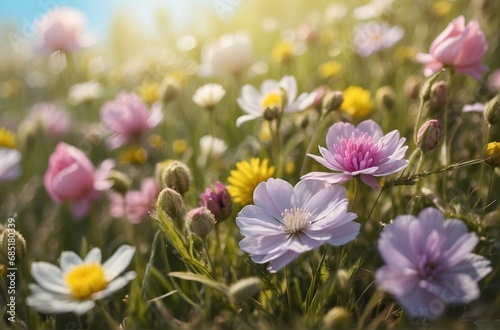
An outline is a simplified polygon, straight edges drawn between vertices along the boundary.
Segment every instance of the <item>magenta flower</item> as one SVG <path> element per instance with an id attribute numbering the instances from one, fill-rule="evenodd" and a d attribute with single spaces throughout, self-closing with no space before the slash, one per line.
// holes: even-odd
<path id="1" fill-rule="evenodd" d="M 85 31 L 87 24 L 87 19 L 82 11 L 67 7 L 58 7 L 50 11 L 35 22 L 38 40 L 38 48 L 47 53 L 51 53 L 57 50 L 71 52 L 82 48 L 89 47 L 93 42 L 93 37 Z"/>
<path id="2" fill-rule="evenodd" d="M 359 232 L 360 224 L 352 221 L 358 217 L 355 213 L 347 212 L 348 204 L 345 188 L 340 186 L 326 186 L 323 182 L 315 180 L 301 181 L 294 187 L 283 179 L 271 179 L 265 182 L 261 182 L 254 191 L 254 205 L 247 205 L 239 212 L 236 221 L 241 233 L 244 237 L 240 242 L 240 248 L 249 254 L 254 262 L 263 264 L 269 261 L 268 270 L 274 273 L 295 259 L 302 253 L 309 251 L 326 243 L 336 246 L 345 244 L 353 240 Z"/>
<path id="3" fill-rule="evenodd" d="M 231 197 L 225 186 L 221 182 L 217 181 L 216 184 L 215 189 L 211 187 L 207 187 L 205 191 L 200 195 L 200 206 L 204 206 L 211 211 L 214 216 L 216 221 L 222 221 L 228 218 L 231 213 L 232 209 L 232 202 Z"/>
<path id="4" fill-rule="evenodd" d="M 44 184 L 48 193 L 53 200 L 58 203 L 69 201 L 72 205 L 72 211 L 76 218 L 80 219 L 88 213 L 91 200 L 96 199 L 100 196 L 101 191 L 109 189 L 113 184 L 108 178 L 114 162 L 110 160 L 104 161 L 97 170 L 85 154 L 80 150 L 73 146 L 60 142 L 50 157 L 48 167 L 44 177 Z"/>
<path id="5" fill-rule="evenodd" d="M 471 253 L 478 242 L 478 236 L 474 233 L 468 233 L 466 225 L 462 221 L 455 219 L 445 220 L 441 212 L 433 208 L 426 208 L 416 217 L 412 215 L 404 215 L 396 217 L 390 225 L 384 228 L 378 243 L 378 249 L 386 265 L 380 268 L 375 274 L 377 285 L 381 288 L 394 295 L 410 316 L 434 319 L 442 313 L 446 303 L 468 303 L 478 298 L 480 294 L 477 282 L 485 277 L 491 270 L 490 261 L 479 255 Z"/>
<path id="6" fill-rule="evenodd" d="M 356 127 L 349 123 L 345 122 L 336 123 L 329 128 L 326 139 L 327 148 L 318 147 L 322 157 L 310 154 L 308 155 L 329 169 L 338 173 L 311 172 L 303 176 L 302 179 L 313 179 L 326 181 L 330 184 L 344 183 L 359 175 L 361 180 L 372 188 L 378 188 L 376 177 L 385 176 L 400 171 L 408 165 L 408 161 L 403 158 L 408 147 L 403 145 L 405 138 L 400 138 L 397 129 L 384 136 L 382 130 L 378 124 L 372 120 L 367 120 L 362 122 Z"/>
<path id="7" fill-rule="evenodd" d="M 155 103 L 149 112 L 146 104 L 136 94 L 123 92 L 118 95 L 116 99 L 108 102 L 104 104 L 100 111 L 101 120 L 108 129 L 113 132 L 113 136 L 108 141 L 110 148 L 117 148 L 127 143 L 136 138 L 140 137 L 143 133 L 148 131 L 160 123 L 163 117 L 160 103 Z"/>
<path id="8" fill-rule="evenodd" d="M 487 71 L 487 66 L 480 64 L 487 49 L 487 44 L 486 39 L 477 21 L 472 19 L 466 27 L 464 16 L 459 16 L 452 21 L 448 26 L 432 43 L 428 54 L 421 53 L 417 54 L 417 61 L 426 64 L 424 71 L 425 76 L 429 76 L 447 66 L 451 67 L 457 72 L 463 74 L 467 74 L 479 81 L 481 73 Z"/>
<path id="9" fill-rule="evenodd" d="M 122 195 L 113 192 L 110 196 L 111 205 L 110 206 L 110 214 L 116 218 L 126 217 L 128 221 L 134 224 L 140 223 L 144 218 L 148 216 L 149 212 L 152 208 L 154 202 L 158 196 L 159 192 L 159 186 L 155 178 L 146 178 L 142 181 L 140 191 L 132 190 L 128 191 L 125 195 L 124 199 Z"/>

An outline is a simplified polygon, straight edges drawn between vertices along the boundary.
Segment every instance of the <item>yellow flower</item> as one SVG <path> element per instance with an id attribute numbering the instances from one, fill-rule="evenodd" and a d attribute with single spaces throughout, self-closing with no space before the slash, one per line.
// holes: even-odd
<path id="1" fill-rule="evenodd" d="M 15 149 L 17 148 L 16 135 L 12 132 L 4 128 L 0 128 L 0 147 L 5 147 L 11 149 Z"/>
<path id="2" fill-rule="evenodd" d="M 268 121 L 264 121 L 262 124 L 261 129 L 259 133 L 259 138 L 265 143 L 267 143 L 271 141 L 272 139 L 272 134 L 270 126 Z"/>
<path id="3" fill-rule="evenodd" d="M 147 103 L 150 105 L 157 101 L 159 97 L 158 91 L 159 87 L 159 84 L 155 82 L 148 82 L 146 81 L 142 83 L 143 84 L 139 87 L 138 92 L 139 96 Z"/>
<path id="4" fill-rule="evenodd" d="M 148 144 L 153 148 L 158 149 L 162 147 L 163 145 L 163 140 L 161 136 L 157 134 L 151 134 L 148 138 Z"/>
<path id="5" fill-rule="evenodd" d="M 337 76 L 341 73 L 342 67 L 340 63 L 336 61 L 329 61 L 322 64 L 318 67 L 318 74 L 321 78 L 326 79 L 332 78 Z"/>
<path id="6" fill-rule="evenodd" d="M 284 171 L 287 175 L 291 175 L 295 172 L 296 168 L 296 166 L 294 162 L 293 161 L 289 161 L 285 164 Z"/>
<path id="7" fill-rule="evenodd" d="M 177 154 L 181 154 L 185 152 L 187 148 L 187 144 L 185 140 L 183 139 L 177 139 L 173 141 L 172 146 L 173 151 Z"/>
<path id="8" fill-rule="evenodd" d="M 450 12 L 452 8 L 452 4 L 448 1 L 437 1 L 432 4 L 432 12 L 437 16 L 444 16 Z"/>
<path id="9" fill-rule="evenodd" d="M 124 165 L 133 164 L 143 164 L 147 161 L 148 155 L 146 150 L 139 146 L 132 146 L 128 148 L 121 152 L 119 159 L 120 159 L 120 163 Z"/>
<path id="10" fill-rule="evenodd" d="M 268 168 L 268 159 L 263 159 L 262 161 L 258 158 L 253 158 L 249 161 L 241 161 L 236 164 L 236 169 L 231 171 L 228 180 L 230 184 L 227 188 L 234 202 L 246 205 L 253 202 L 253 192 L 259 183 L 268 179 L 274 174 L 275 168 L 272 166 Z"/>
<path id="11" fill-rule="evenodd" d="M 357 86 L 351 86 L 346 89 L 343 93 L 344 100 L 342 104 L 340 109 L 344 111 L 350 115 L 352 119 L 356 121 L 365 117 L 369 116 L 372 112 L 374 107 L 370 92 L 369 91 Z"/>
<path id="12" fill-rule="evenodd" d="M 274 47 L 271 53 L 271 57 L 273 61 L 281 63 L 284 63 L 290 61 L 294 54 L 294 46 L 291 42 L 285 41 L 281 41 Z"/>
<path id="13" fill-rule="evenodd" d="M 484 159 L 486 163 L 493 167 L 495 167 L 500 166 L 500 142 L 491 142 L 486 145 L 484 152 Z"/>

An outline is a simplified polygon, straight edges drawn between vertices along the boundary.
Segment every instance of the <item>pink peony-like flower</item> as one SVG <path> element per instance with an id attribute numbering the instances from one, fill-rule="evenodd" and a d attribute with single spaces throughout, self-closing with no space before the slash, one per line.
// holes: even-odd
<path id="1" fill-rule="evenodd" d="M 100 167 L 96 170 L 87 156 L 80 150 L 73 146 L 60 142 L 50 157 L 48 167 L 44 177 L 44 184 L 47 191 L 51 198 L 57 203 L 66 202 L 71 202 L 73 214 L 79 219 L 83 217 L 88 213 L 91 200 L 97 199 L 102 191 L 110 188 L 113 184 L 108 178 L 114 163 L 111 159 L 102 163 Z"/>
<path id="2" fill-rule="evenodd" d="M 113 192 L 110 196 L 111 203 L 110 212 L 113 217 L 120 218 L 124 216 L 124 212 L 125 210 L 125 215 L 128 221 L 134 224 L 140 223 L 149 213 L 152 208 L 153 204 L 159 193 L 159 186 L 155 178 L 146 178 L 142 181 L 140 191 L 132 190 L 128 191 L 125 195 L 124 199 L 122 195 Z"/>
<path id="3" fill-rule="evenodd" d="M 344 245 L 355 239 L 359 232 L 360 224 L 352 221 L 357 218 L 356 214 L 348 211 L 348 202 L 345 188 L 340 186 L 325 186 L 324 182 L 313 180 L 301 181 L 294 187 L 283 179 L 272 179 L 259 183 L 253 194 L 254 205 L 247 205 L 238 214 L 236 223 L 244 237 L 239 244 L 240 248 L 249 254 L 254 262 L 260 264 L 270 262 L 267 269 L 272 273 L 276 272 L 294 260 L 302 253 L 312 250 L 325 244 L 336 246 Z"/>
<path id="4" fill-rule="evenodd" d="M 28 117 L 28 121 L 37 121 L 41 123 L 44 129 L 50 137 L 56 138 L 60 137 L 66 134 L 70 131 L 71 125 L 71 120 L 70 116 L 67 111 L 63 108 L 55 104 L 46 102 L 38 102 L 31 107 Z"/>
<path id="5" fill-rule="evenodd" d="M 377 285 L 395 296 L 404 309 L 413 317 L 435 319 L 444 311 L 445 303 L 468 303 L 480 297 L 480 293 L 477 282 L 484 278 L 491 270 L 490 261 L 479 255 L 471 253 L 478 242 L 478 236 L 472 232 L 467 232 L 467 228 L 463 221 L 455 219 L 445 219 L 439 210 L 429 207 L 420 212 L 417 217 L 410 215 L 404 215 L 396 217 L 393 222 L 384 229 L 378 242 L 378 249 L 385 263 L 376 273 L 375 277 Z"/>
<path id="6" fill-rule="evenodd" d="M 82 48 L 89 47 L 93 42 L 93 37 L 84 31 L 87 25 L 87 20 L 83 12 L 69 7 L 58 7 L 50 11 L 35 22 L 38 34 L 37 46 L 41 50 L 47 53 L 51 53 L 57 50 L 61 50 L 67 52 L 71 52 Z"/>
<path id="7" fill-rule="evenodd" d="M 465 20 L 464 16 L 459 16 L 452 21 L 448 26 L 432 43 L 428 54 L 421 53 L 417 54 L 417 61 L 425 64 L 424 75 L 429 76 L 447 66 L 452 68 L 457 72 L 463 74 L 467 74 L 479 81 L 481 73 L 487 71 L 487 66 L 480 64 L 487 50 L 487 44 L 486 39 L 477 21 L 472 19 L 465 27 Z"/>
<path id="8" fill-rule="evenodd" d="M 139 96 L 133 93 L 129 93 L 121 92 L 115 99 L 104 104 L 100 110 L 101 122 L 114 134 L 108 141 L 108 145 L 112 148 L 117 148 L 127 143 L 136 138 L 140 137 L 142 133 L 146 132 L 160 123 L 163 117 L 161 103 L 155 102 L 149 112 L 147 105 L 143 102 Z"/>
<path id="9" fill-rule="evenodd" d="M 395 130 L 384 136 L 382 130 L 378 124 L 372 120 L 365 120 L 356 127 L 350 123 L 344 122 L 335 123 L 328 129 L 326 140 L 327 148 L 318 147 L 322 157 L 310 154 L 308 155 L 329 169 L 338 173 L 312 172 L 305 175 L 301 179 L 314 179 L 326 181 L 330 184 L 344 183 L 359 175 L 362 181 L 373 188 L 379 187 L 376 177 L 385 176 L 400 171 L 408 165 L 408 161 L 403 158 L 408 147 L 404 146 L 405 138 L 400 138 L 399 132 Z"/>

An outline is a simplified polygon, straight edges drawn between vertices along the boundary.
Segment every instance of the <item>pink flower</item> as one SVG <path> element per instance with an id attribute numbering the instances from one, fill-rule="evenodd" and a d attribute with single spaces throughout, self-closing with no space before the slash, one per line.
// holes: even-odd
<path id="1" fill-rule="evenodd" d="M 68 133 L 71 127 L 71 120 L 69 115 L 66 110 L 59 106 L 55 104 L 46 102 L 40 102 L 33 105 L 30 110 L 28 120 L 31 120 L 40 122 L 45 130 L 51 137 L 55 138 L 60 137 Z"/>
<path id="2" fill-rule="evenodd" d="M 453 20 L 443 32 L 435 39 L 431 45 L 429 54 L 425 54 L 421 53 L 417 54 L 417 61 L 426 64 L 424 71 L 425 76 L 429 76 L 443 68 L 443 66 L 451 66 L 457 73 L 468 74 L 477 80 L 479 80 L 482 72 L 487 71 L 487 67 L 481 64 L 482 59 L 485 54 L 487 49 L 487 45 L 485 37 L 477 21 L 472 19 L 466 27 L 464 16 L 459 16 Z"/>
<path id="3" fill-rule="evenodd" d="M 492 271 L 490 261 L 483 257 L 472 252 L 479 240 L 476 234 L 472 232 L 467 232 L 467 227 L 462 221 L 455 219 L 445 219 L 439 210 L 429 207 L 420 212 L 417 217 L 410 215 L 403 215 L 396 217 L 392 223 L 385 227 L 378 242 L 378 249 L 385 263 L 375 274 L 377 286 L 394 295 L 410 316 L 432 319 L 437 318 L 444 310 L 445 304 L 452 303 L 468 303 L 480 297 L 480 291 L 477 283 Z"/>
<path id="4" fill-rule="evenodd" d="M 114 134 L 108 141 L 110 148 L 117 148 L 125 144 L 138 137 L 143 133 L 158 125 L 161 121 L 163 117 L 160 102 L 154 104 L 149 112 L 146 104 L 135 94 L 122 92 L 115 99 L 104 104 L 100 111 L 101 120 L 106 127 Z"/>
<path id="5" fill-rule="evenodd" d="M 80 48 L 84 48 L 90 46 L 94 40 L 90 34 L 84 32 L 87 24 L 87 20 L 84 14 L 80 11 L 75 9 L 64 7 L 59 7 L 52 10 L 35 22 L 38 34 L 38 48 L 47 53 L 51 53 L 57 50 L 61 50 L 67 52 L 71 52 Z"/>
<path id="6" fill-rule="evenodd" d="M 497 69 L 490 74 L 488 78 L 488 85 L 492 90 L 496 92 L 500 92 L 500 69 Z"/>
<path id="7" fill-rule="evenodd" d="M 215 188 L 211 187 L 207 187 L 204 192 L 200 196 L 200 206 L 203 206 L 210 210 L 214 216 L 214 217 L 217 222 L 222 221 L 228 218 L 231 213 L 232 209 L 232 202 L 231 197 L 225 185 L 218 181 L 215 183 Z"/>
<path id="8" fill-rule="evenodd" d="M 141 182 L 141 187 L 139 191 L 131 190 L 126 193 L 125 198 L 121 195 L 117 193 L 112 193 L 110 196 L 111 201 L 110 212 L 113 217 L 120 218 L 124 216 L 124 210 L 125 212 L 125 216 L 128 220 L 130 222 L 134 224 L 140 223 L 148 214 L 153 205 L 153 203 L 158 196 L 159 192 L 159 186 L 154 178 L 146 178 Z"/>
<path id="9" fill-rule="evenodd" d="M 403 158 L 408 147 L 403 145 L 405 138 L 400 138 L 397 129 L 384 136 L 382 130 L 378 124 L 372 120 L 367 120 L 362 122 L 356 127 L 349 123 L 345 122 L 336 123 L 329 128 L 326 139 L 327 148 L 318 147 L 322 157 L 310 154 L 308 155 L 329 169 L 339 173 L 312 172 L 303 176 L 302 179 L 314 179 L 326 181 L 330 184 L 344 183 L 359 175 L 362 181 L 373 188 L 378 188 L 378 183 L 375 177 L 384 176 L 400 171 L 408 165 L 408 161 Z"/>
<path id="10" fill-rule="evenodd" d="M 72 213 L 79 219 L 85 216 L 89 212 L 90 201 L 99 197 L 101 191 L 108 189 L 112 186 L 112 182 L 108 180 L 109 174 L 111 169 L 114 165 L 114 161 L 108 160 L 102 163 L 99 169 L 96 170 L 91 162 L 83 152 L 75 147 L 62 142 L 60 142 L 50 157 L 48 167 L 44 177 L 44 184 L 47 191 L 50 196 L 55 202 L 59 203 L 68 201 L 72 203 Z"/>

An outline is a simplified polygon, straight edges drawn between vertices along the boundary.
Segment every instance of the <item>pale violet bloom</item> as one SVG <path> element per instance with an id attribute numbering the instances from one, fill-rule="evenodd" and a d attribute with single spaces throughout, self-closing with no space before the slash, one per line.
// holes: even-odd
<path id="1" fill-rule="evenodd" d="M 477 102 L 473 104 L 468 104 L 464 105 L 462 111 L 465 112 L 478 112 L 483 113 L 485 110 L 485 104 L 478 102 Z"/>
<path id="2" fill-rule="evenodd" d="M 15 149 L 5 148 L 0 148 L 0 182 L 5 181 L 9 181 L 13 180 L 17 178 L 21 175 L 21 168 L 20 164 L 21 160 L 21 152 Z"/>
<path id="3" fill-rule="evenodd" d="M 404 31 L 402 27 L 398 26 L 394 26 L 390 27 L 386 24 L 372 21 L 356 26 L 354 30 L 354 45 L 356 49 L 356 52 L 362 56 L 368 56 L 372 54 L 391 47 L 395 45 L 404 35 Z"/>
<path id="4" fill-rule="evenodd" d="M 26 300 L 27 305 L 42 313 L 62 313 L 73 312 L 80 315 L 85 313 L 93 308 L 96 300 L 100 300 L 121 289 L 137 275 L 134 271 L 127 272 L 123 276 L 119 276 L 127 267 L 131 261 L 136 248 L 128 245 L 122 245 L 117 250 L 105 263 L 101 264 L 101 250 L 95 247 L 91 249 L 83 260 L 74 251 L 62 251 L 60 258 L 60 267 L 44 262 L 33 262 L 31 266 L 31 275 L 38 284 L 30 284 L 31 295 Z"/>
<path id="5" fill-rule="evenodd" d="M 378 249 L 385 263 L 375 274 L 376 282 L 380 288 L 394 295 L 398 301 L 411 317 L 435 319 L 443 312 L 446 304 L 453 303 L 466 304 L 480 297 L 480 292 L 477 282 L 484 278 L 491 270 L 490 261 L 483 257 L 472 252 L 479 240 L 475 233 L 467 231 L 467 227 L 464 222 L 456 219 L 445 219 L 439 210 L 430 207 L 421 211 L 417 217 L 410 215 L 402 215 L 395 218 L 393 222 L 384 229 L 378 242 Z"/>
<path id="6" fill-rule="evenodd" d="M 247 205 L 238 214 L 236 223 L 244 237 L 239 244 L 241 249 L 250 254 L 252 260 L 256 263 L 269 263 L 267 269 L 271 272 L 276 272 L 297 258 L 300 254 L 314 249 L 326 243 L 335 246 L 343 245 L 355 239 L 360 230 L 360 224 L 352 221 L 357 218 L 356 214 L 348 211 L 348 202 L 345 188 L 340 186 L 325 186 L 324 182 L 313 180 L 301 181 L 294 187 L 284 180 L 271 178 L 259 184 L 253 194 L 254 205 Z"/>
<path id="7" fill-rule="evenodd" d="M 372 120 L 365 120 L 356 127 L 348 122 L 339 122 L 332 125 L 328 130 L 326 140 L 327 148 L 319 146 L 320 156 L 309 154 L 308 155 L 330 170 L 339 173 L 312 172 L 303 176 L 302 179 L 310 179 L 323 180 L 330 184 L 337 184 L 346 182 L 359 175 L 363 182 L 373 188 L 379 187 L 376 177 L 385 176 L 395 173 L 403 169 L 408 165 L 408 161 L 403 158 L 408 147 L 403 145 L 406 138 L 400 138 L 399 131 L 395 130 L 384 136 L 382 130 L 378 124 Z"/>
<path id="8" fill-rule="evenodd" d="M 295 77 L 291 76 L 285 76 L 279 81 L 270 79 L 265 81 L 261 84 L 260 91 L 254 87 L 247 84 L 242 87 L 241 97 L 237 99 L 238 105 L 246 114 L 237 118 L 236 124 L 238 127 L 242 124 L 248 121 L 263 117 L 264 113 L 267 108 L 281 107 L 282 91 L 286 94 L 287 104 L 284 105 L 282 110 L 284 113 L 302 111 L 311 105 L 315 99 L 315 93 L 302 93 L 297 98 L 297 83 Z"/>
<path id="9" fill-rule="evenodd" d="M 365 5 L 355 8 L 352 13 L 353 17 L 358 20 L 364 20 L 376 18 L 380 16 L 387 10 L 388 10 L 394 1 L 395 0 L 373 0 Z"/>
<path id="10" fill-rule="evenodd" d="M 203 108 L 210 110 L 214 108 L 220 101 L 225 94 L 225 90 L 220 84 L 214 83 L 208 83 L 196 89 L 192 99 L 197 105 Z"/>

